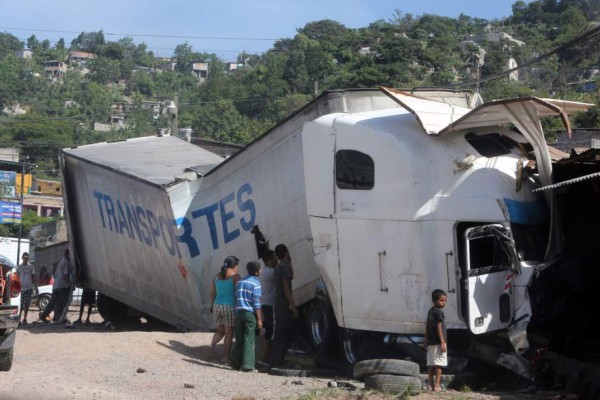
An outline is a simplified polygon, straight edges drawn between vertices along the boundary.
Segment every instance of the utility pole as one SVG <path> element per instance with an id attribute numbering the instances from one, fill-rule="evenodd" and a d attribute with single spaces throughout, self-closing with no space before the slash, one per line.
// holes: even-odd
<path id="1" fill-rule="evenodd" d="M 21 236 L 22 237 L 23 216 L 24 206 L 23 208 L 24 198 L 24 192 L 25 170 L 25 162 L 30 157 L 24 157 L 22 164 L 21 185 L 20 194 L 21 216 L 21 220 L 19 226 L 18 234 L 17 251 L 17 259 L 15 264 L 18 265 L 20 264 L 19 259 L 20 261 Z"/>
<path id="2" fill-rule="evenodd" d="M 177 94 L 174 98 L 174 102 L 172 99 L 167 107 L 167 111 L 168 113 L 171 117 L 170 121 L 170 125 L 171 135 L 174 136 L 179 137 L 178 126 L 178 97 Z"/>

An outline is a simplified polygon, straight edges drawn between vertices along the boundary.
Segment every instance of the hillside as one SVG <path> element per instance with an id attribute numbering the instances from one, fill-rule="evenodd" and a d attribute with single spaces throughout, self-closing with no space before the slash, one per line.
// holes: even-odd
<path id="1" fill-rule="evenodd" d="M 405 88 L 432 86 L 479 90 L 486 100 L 527 95 L 552 96 L 583 101 L 595 101 L 597 95 L 598 49 L 595 29 L 600 9 L 599 1 L 573 0 L 514 2 L 512 17 L 502 20 L 485 20 L 462 15 L 456 19 L 427 14 L 416 16 L 396 10 L 388 20 L 375 21 L 365 28 L 350 29 L 335 21 L 327 20 L 308 23 L 292 38 L 279 39 L 265 54 L 240 54 L 235 61 L 224 60 L 213 54 L 195 52 L 187 43 L 179 44 L 169 60 L 155 56 L 145 43 L 136 44 L 131 37 L 108 42 L 101 31 L 82 33 L 68 45 L 61 39 L 53 47 L 48 40 L 32 36 L 24 43 L 10 33 L 0 33 L 0 104 L 5 110 L 0 116 L 0 146 L 17 148 L 39 167 L 35 173 L 40 177 L 57 177 L 56 157 L 59 149 L 68 146 L 154 134 L 170 125 L 172 116 L 165 111 L 171 99 L 177 101 L 178 127 L 190 127 L 194 136 L 237 143 L 247 143 L 312 98 L 314 94 L 329 89 L 386 86 Z M 575 126 L 598 127 L 599 116 L 596 112 L 577 118 Z M 569 42 L 587 32 L 593 33 L 578 42 Z M 506 75 L 502 72 L 516 66 L 526 66 Z M 558 49 L 551 56 L 544 56 L 553 49 Z"/>

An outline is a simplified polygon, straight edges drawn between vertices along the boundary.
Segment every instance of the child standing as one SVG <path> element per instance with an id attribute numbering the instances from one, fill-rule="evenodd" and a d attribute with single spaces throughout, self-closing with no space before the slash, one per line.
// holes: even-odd
<path id="1" fill-rule="evenodd" d="M 431 390 L 436 391 L 442 391 L 441 384 L 442 367 L 447 367 L 447 338 L 445 320 L 444 314 L 442 310 L 445 306 L 447 299 L 447 295 L 443 290 L 437 289 L 432 292 L 432 299 L 434 306 L 429 310 L 426 323 L 425 338 L 425 345 L 427 348 L 427 362 L 429 379 Z"/>
<path id="2" fill-rule="evenodd" d="M 260 331 L 263 326 L 260 300 L 261 296 L 261 287 L 259 279 L 261 266 L 257 261 L 250 261 L 247 265 L 247 269 L 248 275 L 237 283 L 236 288 L 235 326 L 234 331 L 235 341 L 231 353 L 231 364 L 233 369 L 240 370 L 247 372 L 255 371 L 255 339 L 257 326 Z"/>

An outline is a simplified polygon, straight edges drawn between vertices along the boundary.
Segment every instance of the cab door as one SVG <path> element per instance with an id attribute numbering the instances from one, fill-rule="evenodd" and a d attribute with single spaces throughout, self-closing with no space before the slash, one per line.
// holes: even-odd
<path id="1" fill-rule="evenodd" d="M 519 272 L 519 259 L 509 230 L 498 224 L 471 227 L 465 231 L 467 279 L 466 280 L 468 305 L 468 326 L 472 333 L 477 334 L 508 328 L 512 320 L 514 300 L 513 302 L 512 285 L 513 275 Z"/>

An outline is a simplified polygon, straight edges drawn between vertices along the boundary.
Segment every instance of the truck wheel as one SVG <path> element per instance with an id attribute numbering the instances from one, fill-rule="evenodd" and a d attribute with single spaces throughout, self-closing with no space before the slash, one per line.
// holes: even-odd
<path id="1" fill-rule="evenodd" d="M 108 296 L 98 293 L 96 301 L 97 307 L 99 313 L 105 321 L 109 321 L 115 323 L 132 323 L 139 322 L 140 316 L 137 312 L 135 316 L 130 314 L 130 307 Z"/>
<path id="2" fill-rule="evenodd" d="M 354 378 L 361 379 L 368 376 L 380 374 L 419 377 L 420 370 L 419 365 L 413 362 L 409 361 L 393 359 L 374 359 L 370 360 L 358 361 L 354 366 Z"/>
<path id="3" fill-rule="evenodd" d="M 49 302 L 51 296 L 48 294 L 43 294 L 39 296 L 37 303 L 39 310 L 44 310 Z"/>
<path id="4" fill-rule="evenodd" d="M 8 371 L 11 369 L 13 360 L 13 348 L 11 348 L 8 352 L 0 354 L 0 371 Z"/>
<path id="5" fill-rule="evenodd" d="M 348 365 L 352 365 L 359 361 L 366 338 L 365 334 L 358 330 L 344 328 L 340 328 L 341 332 L 340 331 L 341 337 L 342 361 Z"/>
<path id="6" fill-rule="evenodd" d="M 335 329 L 337 328 L 330 305 L 323 301 L 316 300 L 310 304 L 308 311 L 307 320 L 310 342 L 317 351 L 324 350 L 328 345 Z"/>
<path id="7" fill-rule="evenodd" d="M 392 394 L 408 394 L 415 395 L 421 393 L 421 380 L 417 377 L 380 374 L 366 377 L 365 382 L 365 388 L 378 390 Z"/>

